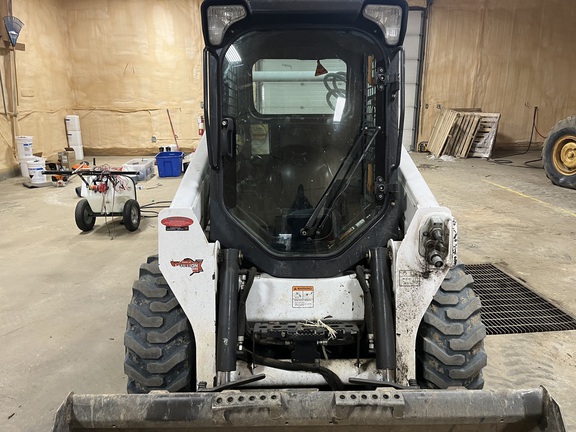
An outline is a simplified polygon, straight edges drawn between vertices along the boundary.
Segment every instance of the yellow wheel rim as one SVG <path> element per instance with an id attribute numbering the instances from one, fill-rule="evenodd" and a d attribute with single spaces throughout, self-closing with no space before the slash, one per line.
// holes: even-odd
<path id="1" fill-rule="evenodd" d="M 557 140 L 554 145 L 553 154 L 553 163 L 555 168 L 562 174 L 567 176 L 576 175 L 576 136 L 572 135 L 564 136 Z"/>

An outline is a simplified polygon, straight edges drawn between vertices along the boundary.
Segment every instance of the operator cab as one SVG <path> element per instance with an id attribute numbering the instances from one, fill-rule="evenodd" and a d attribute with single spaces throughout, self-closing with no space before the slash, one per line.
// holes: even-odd
<path id="1" fill-rule="evenodd" d="M 370 247 L 381 246 L 398 236 L 399 212 L 395 209 L 396 173 L 400 151 L 398 101 L 402 60 L 400 47 L 404 36 L 407 12 L 404 2 L 386 1 L 331 1 L 331 13 L 317 14 L 326 4 L 320 0 L 284 1 L 247 0 L 234 5 L 210 1 L 202 4 L 206 40 L 205 69 L 207 136 L 211 169 L 210 240 L 220 242 L 223 247 L 241 249 L 245 259 L 263 271 L 278 277 L 318 277 L 338 274 L 360 261 Z"/>

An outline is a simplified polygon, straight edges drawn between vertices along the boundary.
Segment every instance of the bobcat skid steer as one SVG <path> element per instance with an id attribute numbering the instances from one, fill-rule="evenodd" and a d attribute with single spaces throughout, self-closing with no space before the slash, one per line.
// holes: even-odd
<path id="1" fill-rule="evenodd" d="M 457 262 L 457 224 L 449 210 L 439 205 L 401 144 L 404 90 L 402 46 L 409 9 L 403 0 L 206 0 L 201 7 L 205 43 L 204 62 L 206 131 L 170 207 L 159 214 L 159 254 L 141 266 L 139 279 L 134 283 L 125 337 L 128 395 L 70 395 L 57 414 L 55 430 L 200 430 L 209 429 L 321 431 L 334 429 L 404 431 L 564 431 L 559 409 L 545 389 L 484 391 L 482 371 L 487 362 L 480 301 L 473 293 L 473 280 Z"/>

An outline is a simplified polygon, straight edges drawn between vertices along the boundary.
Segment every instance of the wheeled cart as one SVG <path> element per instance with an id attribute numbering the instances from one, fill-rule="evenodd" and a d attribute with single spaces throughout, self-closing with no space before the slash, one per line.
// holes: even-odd
<path id="1" fill-rule="evenodd" d="M 140 206 L 137 201 L 135 181 L 131 176 L 139 174 L 137 172 L 127 171 L 97 170 L 92 170 L 60 171 L 45 171 L 44 174 L 77 175 L 81 178 L 82 182 L 80 195 L 82 198 L 78 203 L 75 210 L 75 222 L 79 229 L 86 232 L 94 228 L 96 217 L 106 217 L 121 216 L 124 225 L 130 232 L 138 229 L 141 218 Z"/>

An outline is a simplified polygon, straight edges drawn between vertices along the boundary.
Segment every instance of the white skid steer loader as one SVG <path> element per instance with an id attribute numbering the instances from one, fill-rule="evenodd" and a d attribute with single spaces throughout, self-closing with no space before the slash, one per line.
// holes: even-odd
<path id="1" fill-rule="evenodd" d="M 480 300 L 473 293 L 473 280 L 457 262 L 457 224 L 448 208 L 440 207 L 401 143 L 404 95 L 403 42 L 409 8 L 403 0 L 205 0 L 201 8 L 205 44 L 204 75 L 206 131 L 170 207 L 159 214 L 159 254 L 142 266 L 128 310 L 125 365 L 129 395 L 70 395 L 57 414 L 54 430 L 197 430 L 214 428 L 308 430 L 348 429 L 409 431 L 564 431 L 559 408 L 545 389 L 484 391 L 482 371 L 487 362 Z"/>

